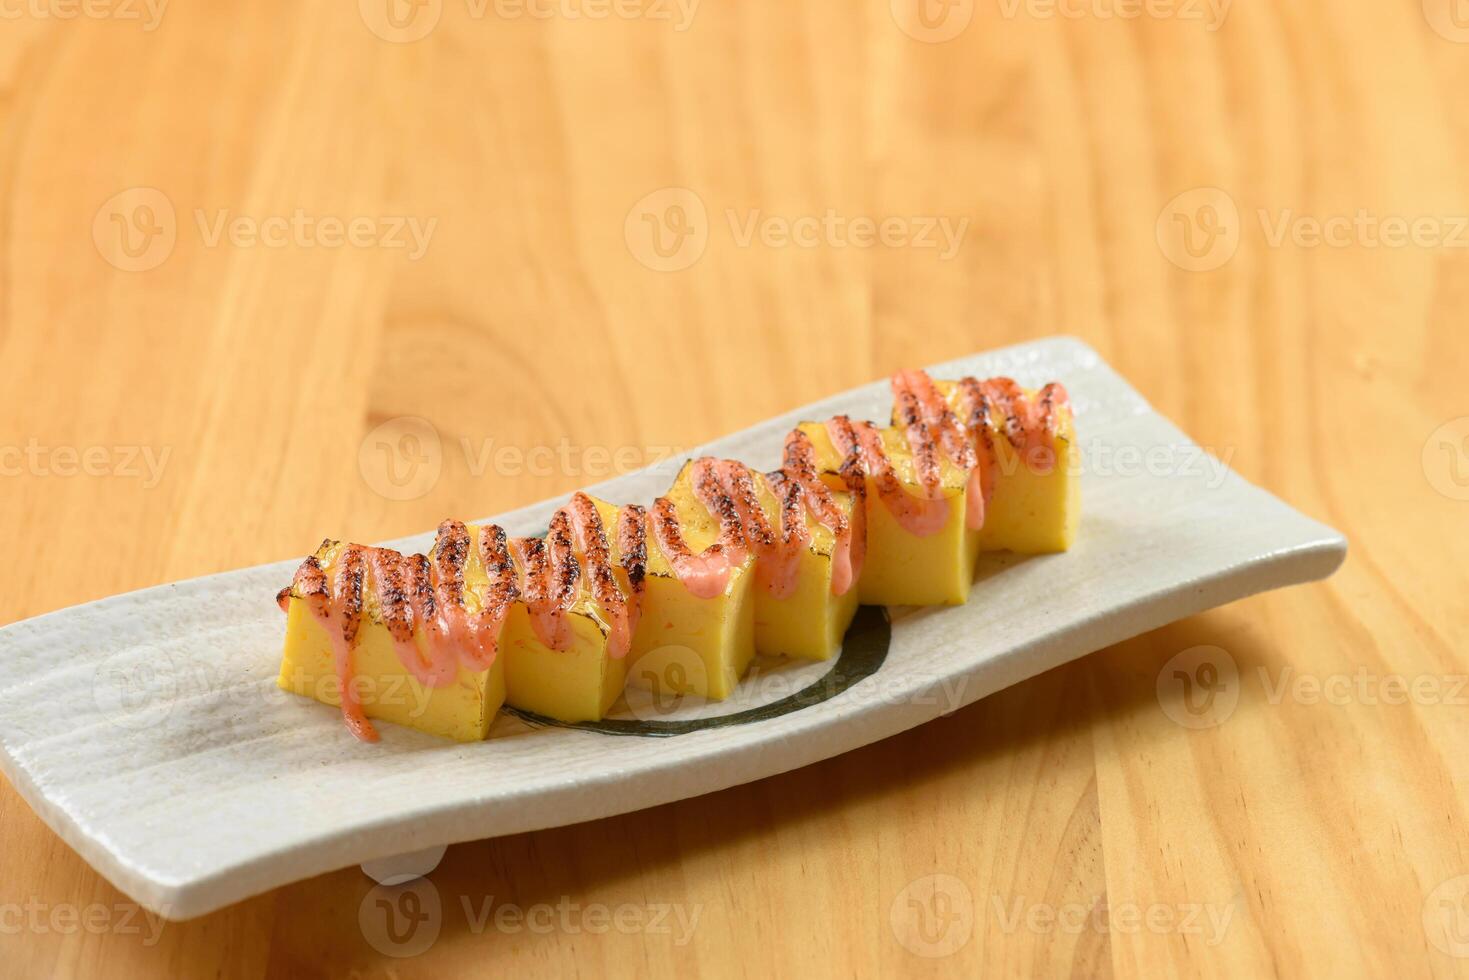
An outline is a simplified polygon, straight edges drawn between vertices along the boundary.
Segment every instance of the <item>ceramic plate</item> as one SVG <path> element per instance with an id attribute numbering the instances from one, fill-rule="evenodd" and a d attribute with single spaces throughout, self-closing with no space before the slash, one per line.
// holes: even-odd
<path id="1" fill-rule="evenodd" d="M 558 727 L 503 713 L 489 741 L 460 746 L 384 723 L 376 746 L 353 741 L 335 709 L 278 692 L 274 685 L 285 624 L 273 596 L 291 577 L 296 560 L 162 586 L 53 613 L 1 629 L 0 762 L 12 783 L 54 830 L 122 891 L 168 918 L 189 918 L 298 879 L 393 854 L 604 817 L 704 793 L 800 767 L 903 731 L 1099 648 L 1248 594 L 1328 576 L 1346 555 L 1343 536 L 1244 481 L 1205 454 L 1081 342 L 1061 337 L 933 366 L 935 377 L 1010 375 L 1029 386 L 1060 379 L 1073 395 L 1083 462 L 1083 517 L 1078 542 L 1069 554 L 1039 557 L 983 556 L 971 600 L 962 607 L 862 611 L 838 659 L 800 666 L 762 658 L 735 698 L 722 704 L 680 703 L 645 696 L 620 706 L 614 723 L 595 730 Z M 796 421 L 842 413 L 885 420 L 891 400 L 881 381 L 795 411 L 703 447 L 766 469 L 776 466 L 783 436 Z M 647 502 L 668 486 L 679 460 L 594 487 L 604 498 Z M 562 499 L 496 517 L 512 534 L 536 533 Z M 423 550 L 432 539 L 425 535 L 393 544 Z"/>

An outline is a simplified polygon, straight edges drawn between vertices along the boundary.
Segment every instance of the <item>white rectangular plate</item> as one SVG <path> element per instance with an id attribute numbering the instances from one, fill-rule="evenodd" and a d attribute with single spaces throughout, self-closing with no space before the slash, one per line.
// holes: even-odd
<path id="1" fill-rule="evenodd" d="M 1078 544 L 1068 554 L 1022 559 L 987 555 L 967 606 L 896 611 L 887 659 L 877 671 L 834 698 L 776 717 L 665 738 L 625 737 L 527 724 L 503 715 L 489 741 L 461 746 L 385 724 L 380 745 L 356 743 L 334 709 L 275 690 L 284 623 L 273 596 L 289 580 L 297 562 L 278 563 L 140 591 L 45 615 L 0 629 L 5 681 L 0 700 L 0 766 L 41 817 L 110 881 L 141 903 L 173 919 L 190 918 L 289 882 L 352 864 L 438 845 L 590 820 L 685 798 L 804 766 L 894 734 L 1109 644 L 1248 594 L 1328 576 L 1345 556 L 1345 539 L 1214 463 L 1081 342 L 1060 337 L 933 366 L 935 377 L 1010 375 L 1029 386 L 1060 379 L 1073 395 L 1083 459 L 1083 516 Z M 766 468 L 776 465 L 783 436 L 796 421 L 843 413 L 885 420 L 891 403 L 886 383 L 874 383 L 713 442 L 706 450 Z M 679 460 L 603 483 L 595 492 L 614 501 L 648 501 L 667 487 Z M 684 710 L 714 715 L 791 691 L 776 665 L 762 682 L 747 682 L 736 704 Z M 513 534 L 539 532 L 561 499 L 495 518 Z M 796 682 L 819 676 L 829 665 L 792 668 Z M 426 535 L 399 543 L 421 550 L 431 542 Z"/>

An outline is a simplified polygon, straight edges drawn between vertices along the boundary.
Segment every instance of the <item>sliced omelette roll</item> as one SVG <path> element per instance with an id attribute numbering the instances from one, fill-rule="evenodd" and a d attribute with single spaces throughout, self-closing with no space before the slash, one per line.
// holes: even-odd
<path id="1" fill-rule="evenodd" d="M 864 500 L 865 484 L 856 480 L 853 492 L 832 490 L 819 478 L 814 447 L 804 433 L 793 431 L 786 438 L 782 468 L 768 473 L 753 473 L 736 464 L 726 464 L 735 480 L 747 542 L 757 553 L 754 625 L 755 647 L 760 652 L 824 661 L 835 654 L 856 611 L 866 543 Z M 756 508 L 749 503 L 749 491 L 753 491 Z"/>
<path id="2" fill-rule="evenodd" d="M 867 550 L 858 585 L 859 599 L 864 604 L 895 605 L 963 604 L 967 599 L 980 537 L 966 527 L 968 473 L 931 447 L 915 446 L 901 427 L 880 427 L 840 415 L 825 423 L 803 421 L 797 429 L 812 445 L 816 468 L 830 487 L 843 488 L 861 483 L 865 504 Z"/>
<path id="3" fill-rule="evenodd" d="M 381 719 L 463 742 L 484 739 L 505 697 L 504 659 L 499 655 L 502 629 L 515 599 L 516 587 L 508 574 L 483 560 L 480 546 L 486 539 L 459 521 L 444 521 L 430 557 L 328 540 L 301 564 L 291 584 L 276 597 L 287 616 L 287 631 L 278 687 L 340 708 L 347 725 L 359 739 L 376 742 L 378 735 L 369 718 Z"/>
<path id="4" fill-rule="evenodd" d="M 894 423 L 901 424 L 913 419 L 941 434 L 940 450 L 970 471 L 969 526 L 978 531 L 981 550 L 1008 550 L 1025 554 L 1066 551 L 1075 539 L 1080 517 L 1080 468 L 1073 413 L 1065 387 L 1053 382 L 1037 390 L 1025 389 L 1009 378 L 934 381 L 923 371 L 903 371 L 894 377 Z M 955 449 L 953 435 L 961 435 L 970 450 L 967 462 L 962 449 Z"/>
<path id="5" fill-rule="evenodd" d="M 566 722 L 601 720 L 620 695 L 625 682 L 631 638 L 633 610 L 612 568 L 608 528 L 592 499 L 579 492 L 552 517 L 546 538 L 519 538 L 509 541 L 508 550 L 515 567 L 521 600 L 511 612 L 504 639 L 508 705 Z"/>
<path id="6" fill-rule="evenodd" d="M 645 523 L 645 536 L 640 542 L 646 554 L 637 621 L 633 634 L 627 684 L 662 694 L 692 694 L 715 700 L 728 698 L 754 655 L 754 612 L 755 556 L 745 544 L 735 505 L 723 488 L 706 474 L 696 481 L 692 462 L 681 471 L 673 486 L 646 511 L 634 509 Z M 597 502 L 605 521 L 625 522 L 630 509 Z M 617 536 L 616 560 L 621 563 L 638 540 L 632 533 Z"/>

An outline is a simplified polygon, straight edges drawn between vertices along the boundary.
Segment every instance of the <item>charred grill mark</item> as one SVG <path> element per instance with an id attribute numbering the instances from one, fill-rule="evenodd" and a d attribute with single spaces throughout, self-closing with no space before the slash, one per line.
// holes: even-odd
<path id="1" fill-rule="evenodd" d="M 661 547 L 666 553 L 671 563 L 690 557 L 692 552 L 683 538 L 675 505 L 666 497 L 659 497 L 653 502 L 650 518 L 652 529 Z M 719 547 L 717 543 L 710 548 L 712 549 Z"/>
<path id="2" fill-rule="evenodd" d="M 975 465 L 975 455 L 973 447 L 965 436 L 964 431 L 958 421 L 957 417 L 935 390 L 934 394 L 939 411 L 937 423 L 941 437 L 949 454 L 961 468 L 968 469 Z"/>
<path id="3" fill-rule="evenodd" d="M 719 520 L 721 531 L 718 540 L 706 550 L 712 554 L 743 541 L 742 524 L 735 503 L 725 491 L 718 478 L 713 459 L 706 457 L 695 462 L 693 476 L 695 495 L 709 512 Z"/>
<path id="4" fill-rule="evenodd" d="M 578 492 L 572 496 L 569 506 L 575 514 L 580 531 L 580 545 L 585 558 L 588 575 L 591 580 L 593 595 L 603 609 L 615 615 L 625 608 L 625 599 L 614 577 L 610 560 L 610 548 L 601 517 L 593 501 L 584 493 Z"/>
<path id="5" fill-rule="evenodd" d="M 993 404 L 1003 418 L 1002 431 L 1006 438 L 1017 451 L 1024 451 L 1026 444 L 1025 425 L 1020 415 L 1023 404 L 1024 394 L 1013 379 L 1001 377 L 987 380 L 981 384 L 992 397 Z"/>
<path id="6" fill-rule="evenodd" d="M 987 469 L 993 467 L 996 460 L 992 418 L 992 403 L 980 382 L 971 376 L 966 376 L 958 382 L 963 401 L 968 407 L 966 426 L 967 431 L 977 436 L 980 448 L 977 461 L 983 463 Z"/>
<path id="7" fill-rule="evenodd" d="M 741 512 L 748 516 L 745 520 L 740 521 L 747 541 L 753 546 L 764 548 L 772 547 L 775 542 L 775 533 L 765 516 L 748 469 L 738 462 L 724 466 L 727 479 L 724 483 L 733 502 L 737 521 Z"/>
<path id="8" fill-rule="evenodd" d="M 341 630 L 343 639 L 350 645 L 355 639 L 360 625 L 363 607 L 363 595 L 366 572 L 362 546 L 348 545 L 342 552 L 338 560 L 337 583 L 333 601 L 341 611 Z"/>
<path id="9" fill-rule="evenodd" d="M 969 408 L 966 426 L 972 431 L 989 428 L 990 408 L 989 400 L 978 380 L 971 376 L 966 376 L 957 383 L 965 402 Z"/>
<path id="10" fill-rule="evenodd" d="M 818 520 L 825 524 L 837 535 L 845 534 L 849 524 L 847 517 L 837 505 L 831 493 L 817 475 L 815 450 L 814 445 L 804 431 L 796 429 L 787 435 L 784 448 L 782 477 L 789 477 L 800 486 L 806 503 L 815 513 Z M 865 482 L 858 473 L 858 479 L 865 491 Z"/>
<path id="11" fill-rule="evenodd" d="M 783 448 L 783 470 L 799 481 L 806 482 L 814 481 L 817 477 L 815 465 L 815 454 L 814 445 L 804 431 L 798 428 L 788 433 Z"/>
<path id="12" fill-rule="evenodd" d="M 442 522 L 438 529 L 435 542 L 431 550 L 438 579 L 437 585 L 440 604 L 446 607 L 462 605 L 464 598 L 464 575 L 470 542 L 467 528 L 462 522 L 450 519 Z"/>
<path id="13" fill-rule="evenodd" d="M 518 547 L 524 571 L 524 581 L 520 592 L 527 606 L 533 610 L 543 608 L 547 600 L 547 586 L 548 556 L 545 542 L 538 538 L 517 538 L 514 543 Z"/>
<path id="14" fill-rule="evenodd" d="M 547 598 L 553 608 L 565 610 L 575 601 L 580 573 L 580 565 L 574 553 L 569 516 L 562 510 L 553 515 L 548 534 L 551 575 Z"/>
<path id="15" fill-rule="evenodd" d="M 412 637 L 414 630 L 413 612 L 404 582 L 404 558 L 400 553 L 386 549 L 373 549 L 370 553 L 370 565 L 376 581 L 376 593 L 382 620 L 394 639 L 405 643 Z"/>
<path id="16" fill-rule="evenodd" d="M 879 495 L 890 497 L 898 493 L 902 493 L 901 484 L 892 471 L 890 467 L 886 467 L 873 477 L 876 483 Z"/>
<path id="17" fill-rule="evenodd" d="M 869 422 L 853 422 L 848 416 L 840 415 L 828 422 L 828 431 L 839 451 L 847 454 L 839 470 L 850 489 L 860 484 L 864 490 L 855 502 L 864 505 L 867 498 L 865 479 L 871 479 L 879 497 L 896 514 L 911 513 L 914 505 L 896 475 L 884 448 L 880 431 Z M 865 535 L 866 522 L 864 517 L 861 534 Z M 865 542 L 860 542 L 860 547 L 865 548 Z"/>
<path id="18" fill-rule="evenodd" d="M 519 598 L 515 567 L 509 553 L 506 532 L 498 525 L 490 525 L 481 529 L 479 544 L 481 560 L 490 581 L 481 602 L 484 612 L 495 618 L 501 617 L 508 606 Z"/>
<path id="19" fill-rule="evenodd" d="M 918 471 L 918 481 L 929 489 L 936 489 L 942 477 L 939 468 L 939 449 L 933 440 L 933 430 L 928 429 L 928 423 L 919 422 L 912 428 L 915 438 L 911 439 L 914 456 L 914 469 Z"/>
<path id="20" fill-rule="evenodd" d="M 624 507 L 619 517 L 618 538 L 618 548 L 621 556 L 620 563 L 627 575 L 630 587 L 636 593 L 641 593 L 645 586 L 647 551 L 647 520 L 645 508 L 635 504 Z"/>
<path id="21" fill-rule="evenodd" d="M 1069 406 L 1069 394 L 1061 383 L 1053 382 L 1044 386 L 1040 393 L 1040 428 L 1046 433 L 1054 437 L 1059 432 L 1060 418 L 1060 409 L 1065 406 Z"/>
<path id="22" fill-rule="evenodd" d="M 1017 449 L 1023 447 L 1025 441 L 1023 426 L 1013 408 L 1005 411 L 1004 433 L 1006 437 Z"/>
<path id="23" fill-rule="evenodd" d="M 308 603 L 309 608 L 318 616 L 324 615 L 331 598 L 326 576 L 318 558 L 313 555 L 304 559 L 294 576 L 290 592 Z"/>
<path id="24" fill-rule="evenodd" d="M 900 406 L 919 482 L 931 491 L 939 487 L 941 476 L 936 445 L 933 433 L 921 411 L 917 397 L 910 388 L 902 387 L 895 392 Z"/>
<path id="25" fill-rule="evenodd" d="M 849 419 L 848 424 L 858 445 L 857 452 L 861 460 L 863 470 L 876 483 L 879 494 L 885 496 L 904 493 L 888 458 L 881 445 L 881 436 L 873 425 L 867 422 L 851 423 Z"/>
<path id="26" fill-rule="evenodd" d="M 765 475 L 779 503 L 781 534 L 782 543 L 788 545 L 805 540 L 808 535 L 805 522 L 805 490 L 798 479 L 778 469 Z"/>
<path id="27" fill-rule="evenodd" d="M 946 455 L 959 467 L 967 472 L 975 466 L 974 450 L 959 423 L 957 418 L 926 372 L 919 370 L 898 372 L 892 382 L 895 395 L 903 409 L 909 427 L 910 441 L 917 435 L 928 446 L 932 446 L 935 435 Z M 915 419 L 921 419 L 926 429 L 915 430 Z"/>
<path id="28" fill-rule="evenodd" d="M 833 437 L 834 448 L 844 457 L 842 467 L 844 468 L 850 463 L 864 475 L 868 472 L 867 462 L 864 457 L 853 422 L 848 415 L 842 414 L 833 417 L 829 424 L 829 432 Z"/>
<path id="29" fill-rule="evenodd" d="M 406 568 L 407 590 L 414 609 L 424 623 L 432 622 L 435 618 L 437 610 L 437 603 L 432 581 L 431 566 L 427 557 L 421 554 L 414 554 L 406 559 Z"/>
<path id="30" fill-rule="evenodd" d="M 842 465 L 838 472 L 842 479 L 848 491 L 854 496 L 853 505 L 854 509 L 860 505 L 865 505 L 867 494 L 867 488 L 865 474 L 855 457 L 849 457 Z"/>
<path id="31" fill-rule="evenodd" d="M 887 500 L 901 500 L 907 497 L 882 445 L 881 434 L 871 423 L 863 421 L 853 422 L 845 414 L 832 419 L 833 433 L 842 444 L 837 449 L 848 454 L 841 467 L 845 480 L 847 472 L 864 475 L 874 481 L 879 496 Z"/>

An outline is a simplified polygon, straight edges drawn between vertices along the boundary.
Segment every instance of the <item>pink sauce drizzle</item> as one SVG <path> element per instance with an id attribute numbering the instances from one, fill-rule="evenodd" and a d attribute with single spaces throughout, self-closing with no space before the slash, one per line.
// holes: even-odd
<path id="1" fill-rule="evenodd" d="M 970 475 L 966 497 L 966 527 L 976 530 L 983 525 L 986 501 L 982 488 L 982 472 L 977 465 L 977 456 L 968 436 L 928 375 L 924 371 L 904 370 L 894 375 L 891 382 L 899 416 L 903 423 L 916 460 L 923 458 L 926 464 L 921 469 L 925 487 L 931 497 L 938 489 L 939 473 L 935 450 L 940 448 L 954 463 Z"/>
<path id="2" fill-rule="evenodd" d="M 571 649 L 574 640 L 567 613 L 576 598 L 580 567 L 573 551 L 569 517 L 564 509 L 556 512 L 552 517 L 547 538 L 517 538 L 512 543 L 517 549 L 526 575 L 521 591 L 537 639 L 548 648 L 563 652 Z"/>
<path id="3" fill-rule="evenodd" d="M 353 682 L 351 658 L 361 623 L 363 588 L 366 570 L 361 547 L 348 546 L 339 557 L 334 578 L 329 590 L 325 574 L 313 556 L 297 573 L 298 581 L 314 615 L 328 633 L 332 649 L 342 715 L 349 729 L 360 741 L 376 742 L 380 736 L 364 714 L 358 690 Z"/>
<path id="4" fill-rule="evenodd" d="M 653 535 L 685 588 L 698 598 L 710 598 L 724 593 L 734 568 L 751 552 L 756 555 L 757 582 L 777 599 L 788 598 L 797 588 L 802 549 L 809 547 L 811 536 L 805 520 L 808 512 L 834 532 L 832 591 L 839 596 L 848 592 L 860 571 L 865 552 L 865 479 L 849 469 L 842 475 L 854 500 L 852 520 L 844 514 L 816 472 L 814 448 L 806 434 L 796 429 L 787 436 L 784 468 L 764 475 L 777 502 L 778 528 L 769 518 L 759 500 L 752 471 L 737 461 L 704 457 L 692 462 L 691 480 L 695 497 L 721 524 L 720 536 L 702 552 L 695 554 L 684 541 L 674 505 L 666 497 L 655 501 L 652 517 Z"/>
<path id="5" fill-rule="evenodd" d="M 699 554 L 694 553 L 684 540 L 674 504 L 666 497 L 659 497 L 654 502 L 649 517 L 654 538 L 668 560 L 675 574 L 688 591 L 697 598 L 709 599 L 722 595 L 728 586 L 734 564 L 743 560 L 743 541 L 730 532 L 730 525 L 725 524 L 718 539 Z M 730 549 L 737 549 L 738 557 L 731 561 Z"/>
<path id="6" fill-rule="evenodd" d="M 1003 416 L 1003 432 L 1019 453 L 1024 463 L 1035 472 L 1042 475 L 1049 473 L 1057 463 L 1055 439 L 1059 429 L 1061 409 L 1070 409 L 1069 395 L 1062 384 L 1053 382 L 1042 387 L 1033 401 L 1013 379 L 1001 377 L 978 382 L 971 378 L 964 379 L 960 384 L 974 383 Z"/>
<path id="7" fill-rule="evenodd" d="M 948 523 L 949 501 L 941 497 L 918 498 L 905 491 L 895 474 L 882 444 L 880 431 L 869 422 L 854 422 L 847 416 L 840 414 L 827 422 L 827 430 L 835 449 L 876 483 L 879 497 L 897 522 L 906 531 L 919 537 L 926 537 L 938 533 Z M 921 478 L 938 466 L 931 446 L 924 463 L 920 464 L 915 456 Z M 925 491 L 931 494 L 942 492 L 933 473 L 934 482 L 932 490 L 925 483 Z"/>
<path id="8" fill-rule="evenodd" d="M 839 471 L 853 502 L 849 518 L 817 472 L 814 445 L 799 428 L 786 436 L 783 467 L 765 477 L 778 502 L 778 531 L 760 506 L 751 471 L 738 462 L 705 457 L 693 462 L 693 494 L 721 524 L 718 539 L 697 555 L 685 543 L 674 504 L 665 496 L 655 500 L 650 512 L 635 504 L 621 508 L 615 535 L 624 585 L 615 579 L 607 533 L 593 500 L 580 492 L 553 515 L 547 537 L 509 539 L 497 524 L 482 528 L 477 547 L 489 584 L 478 594 L 479 612 L 469 613 L 464 572 L 473 537 L 463 522 L 443 521 L 430 557 L 352 544 L 340 549 L 330 581 L 316 556 L 308 557 L 276 599 L 284 611 L 292 595 L 303 600 L 330 637 L 344 720 L 357 739 L 376 742 L 378 734 L 365 715 L 353 678 L 352 662 L 369 579 L 400 663 L 420 682 L 435 689 L 453 682 L 460 668 L 480 672 L 493 664 L 505 621 L 515 601 L 524 601 L 538 639 L 551 650 L 570 650 L 573 638 L 567 614 L 577 597 L 583 559 L 593 595 L 609 623 L 608 654 L 626 657 L 642 611 L 649 529 L 687 591 L 701 599 L 724 594 L 733 571 L 753 551 L 760 583 L 776 598 L 788 597 L 796 588 L 801 550 L 811 542 L 806 513 L 833 532 L 832 593 L 843 596 L 860 576 L 866 553 L 866 497 L 868 477 L 900 526 L 919 537 L 937 533 L 948 522 L 949 502 L 943 496 L 939 452 L 968 474 L 966 527 L 982 528 L 998 474 L 995 432 L 1003 434 L 1035 472 L 1048 473 L 1057 463 L 1055 441 L 1069 397 L 1062 384 L 1047 384 L 1032 400 L 1011 378 L 961 379 L 955 387 L 959 417 L 924 371 L 899 371 L 891 386 L 924 496 L 909 495 L 896 477 L 876 426 L 840 415 L 825 423 L 834 448 L 845 457 Z M 414 637 L 422 626 L 422 646 Z"/>
<path id="9" fill-rule="evenodd" d="M 801 488 L 803 502 L 814 518 L 831 530 L 835 539 L 832 560 L 832 593 L 839 596 L 847 592 L 859 576 L 865 556 L 865 514 L 866 482 L 861 474 L 851 469 L 843 469 L 843 476 L 852 499 L 851 519 L 838 506 L 830 491 L 817 474 L 815 448 L 809 437 L 801 429 L 794 429 L 786 436 L 781 477 Z M 788 511 L 783 511 L 783 520 L 797 518 Z"/>
<path id="10" fill-rule="evenodd" d="M 519 598 L 515 567 L 510 557 L 506 533 L 498 524 L 481 527 L 479 543 L 481 563 L 489 580 L 489 585 L 481 597 L 481 607 L 476 625 L 476 644 L 467 655 L 461 651 L 461 656 L 469 670 L 485 670 L 494 663 L 503 628 L 515 601 Z"/>
<path id="11" fill-rule="evenodd" d="M 471 538 L 465 525 L 455 520 L 441 523 L 431 559 L 419 554 L 407 556 L 393 550 L 348 544 L 338 553 L 331 583 L 315 555 L 306 559 L 296 573 L 291 586 L 276 597 L 284 611 L 292 594 L 306 601 L 314 618 L 325 628 L 331 641 L 343 716 L 354 735 L 365 741 L 377 741 L 377 733 L 363 712 L 352 664 L 369 579 L 400 664 L 415 678 L 429 688 L 445 687 L 456 679 L 460 668 L 478 672 L 492 666 L 505 617 L 517 596 L 502 530 L 495 525 L 484 529 L 479 546 L 491 582 L 481 595 L 481 613 L 471 619 L 465 603 L 464 567 Z M 424 634 L 422 649 L 414 636 L 419 626 Z"/>
<path id="12" fill-rule="evenodd" d="M 645 509 L 639 505 L 631 504 L 621 509 L 617 531 L 619 563 L 627 583 L 628 625 L 629 634 L 635 634 L 641 615 L 641 603 L 646 587 L 646 562 L 647 554 L 646 539 L 648 522 Z"/>
<path id="13" fill-rule="evenodd" d="M 614 658 L 619 659 L 625 657 L 630 647 L 634 625 L 632 609 L 613 575 L 609 544 L 595 503 L 585 493 L 577 492 L 558 514 L 563 513 L 569 517 L 578 550 L 582 553 L 594 595 L 609 623 L 608 653 Z"/>
<path id="14" fill-rule="evenodd" d="M 996 410 L 1003 420 L 1001 431 L 1032 470 L 1042 475 L 1050 472 L 1057 463 L 1055 440 L 1060 424 L 1060 409 L 1070 407 L 1066 389 L 1057 383 L 1047 384 L 1033 401 L 1015 381 L 1006 377 L 980 381 L 968 376 L 957 383 L 958 400 L 967 415 L 962 424 L 926 371 L 909 370 L 897 373 L 891 381 L 898 412 L 914 450 L 915 461 L 940 449 L 954 464 L 968 474 L 966 526 L 975 531 L 983 526 L 997 477 L 997 460 L 991 411 Z M 920 473 L 933 472 L 920 463 Z"/>
<path id="15" fill-rule="evenodd" d="M 739 462 L 705 457 L 695 461 L 693 477 L 696 495 L 708 510 L 719 517 L 725 532 L 732 527 L 742 543 L 738 558 L 730 551 L 733 562 L 742 560 L 746 548 L 757 557 L 757 580 L 775 599 L 787 598 L 795 589 L 801 548 L 810 540 L 799 501 L 800 486 L 792 482 L 780 484 L 789 487 L 782 502 L 782 524 L 779 532 L 771 526 L 759 501 L 749 469 Z M 784 516 L 789 513 L 795 518 L 787 521 Z"/>

